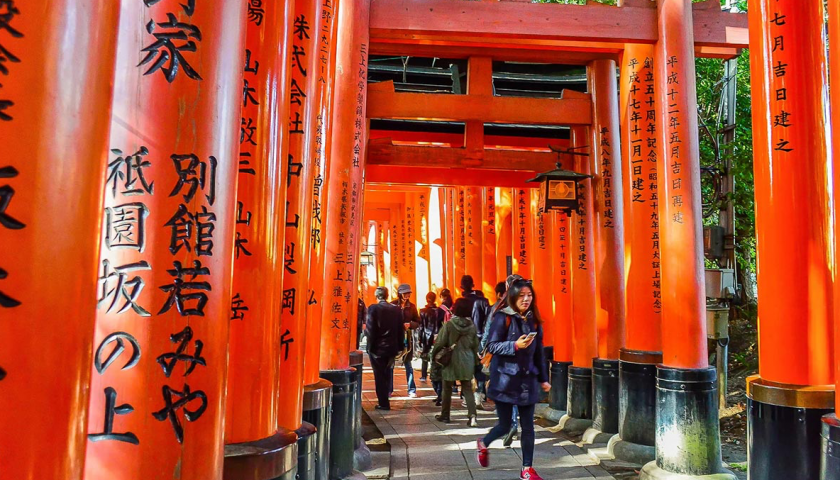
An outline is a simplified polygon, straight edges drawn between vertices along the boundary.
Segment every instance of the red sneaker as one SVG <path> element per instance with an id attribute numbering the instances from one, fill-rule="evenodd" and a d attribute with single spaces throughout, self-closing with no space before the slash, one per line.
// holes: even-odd
<path id="1" fill-rule="evenodd" d="M 521 471 L 520 480 L 543 480 L 543 478 L 537 474 L 537 472 L 531 467 L 526 468 Z"/>
<path id="2" fill-rule="evenodd" d="M 476 457 L 477 461 L 481 467 L 489 467 L 489 452 L 487 448 L 482 444 L 481 440 L 477 440 L 477 450 Z"/>

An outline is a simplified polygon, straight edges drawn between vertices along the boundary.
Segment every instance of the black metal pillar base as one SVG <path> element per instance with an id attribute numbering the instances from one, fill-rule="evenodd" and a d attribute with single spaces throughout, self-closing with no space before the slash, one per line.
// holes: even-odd
<path id="1" fill-rule="evenodd" d="M 330 435 L 329 480 L 341 480 L 353 474 L 353 460 L 355 436 L 356 380 L 354 367 L 346 370 L 328 370 L 320 372 L 321 377 L 333 383 L 332 394 L 332 405 Z"/>
<path id="2" fill-rule="evenodd" d="M 568 401 L 569 369 L 573 362 L 552 362 L 550 370 L 550 377 L 551 389 L 549 393 L 549 407 L 554 410 L 559 411 L 566 411 Z"/>
<path id="3" fill-rule="evenodd" d="M 820 472 L 820 480 L 840 480 L 840 421 L 835 413 L 827 415 L 822 418 L 822 456 Z"/>
<path id="4" fill-rule="evenodd" d="M 592 419 L 592 369 L 583 367 L 570 366 L 568 372 L 567 415 L 572 418 L 577 419 Z"/>
<path id="5" fill-rule="evenodd" d="M 750 377 L 747 382 L 748 387 L 747 424 L 748 473 L 750 478 L 763 480 L 800 479 L 818 479 L 821 457 L 820 433 L 823 427 L 822 417 L 833 412 L 833 395 L 829 390 L 822 395 L 806 392 L 801 387 L 780 385 L 766 381 L 758 377 Z"/>
<path id="6" fill-rule="evenodd" d="M 619 365 L 619 434 L 622 441 L 638 445 L 651 447 L 655 446 L 656 420 L 656 386 L 657 364 L 661 362 L 661 352 L 641 352 L 626 350 L 622 350 Z"/>
<path id="7" fill-rule="evenodd" d="M 295 431 L 298 437 L 298 446 L 297 479 L 314 479 L 316 462 L 317 434 L 317 430 L 314 425 L 307 422 L 302 422 L 301 426 Z"/>
<path id="8" fill-rule="evenodd" d="M 640 480 L 680 478 L 737 479 L 734 475 L 723 468 L 721 460 L 716 373 L 715 368 L 695 369 L 678 369 L 660 365 L 657 370 L 656 451 L 656 460 L 646 465 L 641 472 Z"/>
<path id="9" fill-rule="evenodd" d="M 318 383 L 304 386 L 303 411 L 303 421 L 313 425 L 316 429 L 315 437 L 315 453 L 314 458 L 315 462 L 314 469 L 310 477 L 301 476 L 299 480 L 328 480 L 329 471 L 330 439 L 332 391 L 332 383 L 322 378 Z"/>
<path id="10" fill-rule="evenodd" d="M 355 417 L 354 458 L 353 466 L 355 470 L 364 471 L 370 468 L 372 463 L 370 451 L 363 439 L 362 415 L 363 409 L 362 404 L 363 382 L 364 358 L 364 352 L 357 350 L 350 353 L 350 367 L 356 369 L 355 378 L 356 387 L 355 406 Z"/>
<path id="11" fill-rule="evenodd" d="M 291 431 L 282 429 L 270 437 L 251 442 L 225 445 L 224 471 L 223 480 L 291 480 L 296 479 L 298 455 L 297 435 Z"/>
<path id="12" fill-rule="evenodd" d="M 603 433 L 618 433 L 619 417 L 619 360 L 595 359 L 593 363 L 593 374 L 592 378 L 593 390 L 593 402 L 592 406 L 593 422 L 592 428 Z"/>

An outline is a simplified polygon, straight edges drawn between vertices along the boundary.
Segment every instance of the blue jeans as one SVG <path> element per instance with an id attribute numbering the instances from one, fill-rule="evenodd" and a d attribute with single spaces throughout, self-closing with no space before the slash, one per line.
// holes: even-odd
<path id="1" fill-rule="evenodd" d="M 408 388 L 408 393 L 416 393 L 416 385 L 414 379 L 414 373 L 413 368 L 410 362 L 406 362 L 405 365 L 406 376 L 406 380 Z M 394 389 L 393 378 L 393 374 L 394 370 L 392 367 L 391 372 L 391 380 L 390 393 L 393 393 Z"/>
<path id="2" fill-rule="evenodd" d="M 515 430 L 518 429 L 518 424 L 519 406 L 517 405 L 513 405 L 513 411 L 511 420 L 512 424 L 511 430 Z"/>

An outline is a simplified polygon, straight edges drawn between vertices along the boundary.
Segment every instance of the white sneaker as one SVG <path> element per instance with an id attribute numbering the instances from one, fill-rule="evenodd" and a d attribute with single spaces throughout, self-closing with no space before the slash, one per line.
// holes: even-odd
<path id="1" fill-rule="evenodd" d="M 410 398 L 416 398 L 417 396 L 418 395 L 414 392 L 409 392 L 408 395 Z"/>

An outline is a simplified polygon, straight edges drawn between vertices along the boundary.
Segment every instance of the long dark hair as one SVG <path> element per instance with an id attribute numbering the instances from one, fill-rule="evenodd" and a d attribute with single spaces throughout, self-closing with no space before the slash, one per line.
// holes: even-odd
<path id="1" fill-rule="evenodd" d="M 530 280 L 518 279 L 511 284 L 506 293 L 508 305 L 514 312 L 518 312 L 517 302 L 521 294 L 522 289 L 526 287 L 530 289 L 532 293 L 532 301 L 528 311 L 524 314 L 531 313 L 536 324 L 541 326 L 542 320 L 537 309 L 536 292 Z"/>

